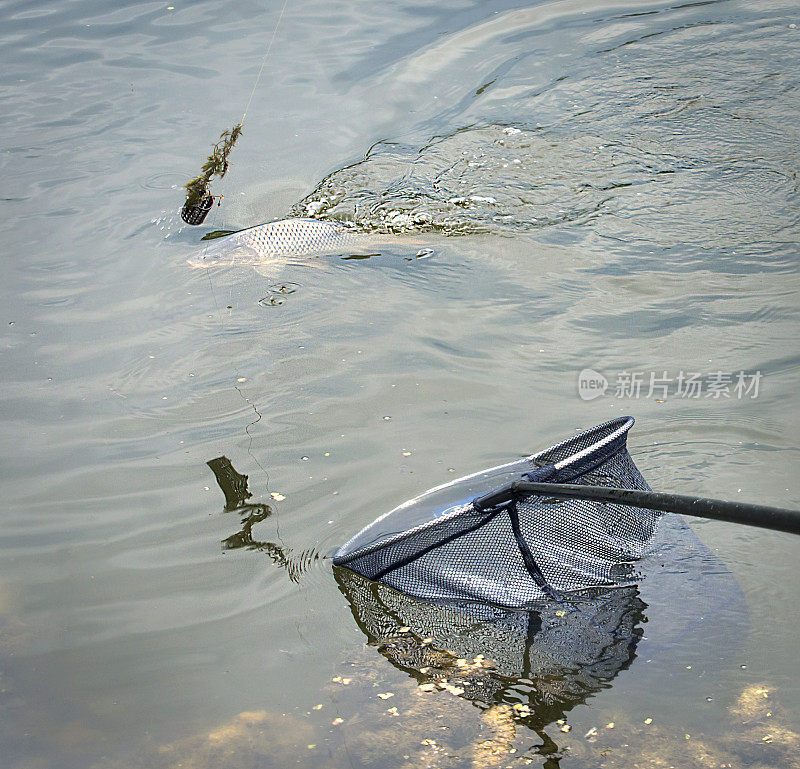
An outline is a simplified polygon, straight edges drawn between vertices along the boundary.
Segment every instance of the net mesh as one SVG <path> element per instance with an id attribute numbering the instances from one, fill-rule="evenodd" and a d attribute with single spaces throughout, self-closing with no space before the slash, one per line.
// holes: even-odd
<path id="1" fill-rule="evenodd" d="M 609 421 L 518 462 L 455 481 L 403 505 L 366 527 L 335 554 L 333 562 L 412 596 L 427 599 L 469 599 L 517 608 L 536 602 L 544 596 L 602 586 L 618 586 L 636 582 L 635 562 L 644 554 L 662 514 L 628 506 L 580 500 L 558 500 L 537 495 L 527 495 L 495 508 L 481 509 L 472 502 L 475 496 L 512 479 L 530 479 L 646 490 L 648 486 L 626 449 L 626 437 L 634 419 L 627 417 Z M 451 505 L 441 505 L 444 498 L 451 499 Z"/>

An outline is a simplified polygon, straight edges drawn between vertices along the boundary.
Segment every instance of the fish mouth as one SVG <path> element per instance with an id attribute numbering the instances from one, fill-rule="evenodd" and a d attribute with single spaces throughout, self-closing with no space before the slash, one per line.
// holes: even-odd
<path id="1" fill-rule="evenodd" d="M 193 269 L 201 269 L 214 266 L 220 263 L 216 260 L 211 260 L 204 257 L 204 255 L 200 254 L 189 258 L 186 260 L 186 264 Z"/>
<path id="2" fill-rule="evenodd" d="M 228 236 L 208 245 L 187 259 L 187 264 L 194 269 L 215 267 L 232 266 L 239 264 L 249 264 L 254 262 L 259 254 L 249 245 L 237 241 L 234 236 Z"/>
<path id="3" fill-rule="evenodd" d="M 187 259 L 187 263 L 191 268 L 196 269 L 222 266 L 234 264 L 236 260 L 237 244 L 229 242 L 221 242 L 207 245 Z"/>
<path id="4" fill-rule="evenodd" d="M 212 246 L 206 246 L 201 250 L 195 253 L 185 261 L 192 269 L 197 269 L 216 266 L 222 263 L 226 250 L 220 249 L 219 244 Z"/>

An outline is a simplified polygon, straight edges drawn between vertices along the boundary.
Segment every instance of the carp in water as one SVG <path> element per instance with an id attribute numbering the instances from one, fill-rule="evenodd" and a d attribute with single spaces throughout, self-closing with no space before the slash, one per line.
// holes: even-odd
<path id="1" fill-rule="evenodd" d="M 357 252 L 364 253 L 384 245 L 409 243 L 410 241 L 401 237 L 361 232 L 335 222 L 303 218 L 292 218 L 257 225 L 214 240 L 187 261 L 191 267 L 200 268 L 240 265 L 258 267 L 278 258 L 304 257 L 347 252 L 352 253 Z"/>

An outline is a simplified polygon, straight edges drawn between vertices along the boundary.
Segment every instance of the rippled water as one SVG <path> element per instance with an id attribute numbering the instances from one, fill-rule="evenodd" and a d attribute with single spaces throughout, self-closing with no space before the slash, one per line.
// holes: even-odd
<path id="1" fill-rule="evenodd" d="M 518 457 L 620 413 L 636 415 L 630 450 L 653 488 L 798 507 L 798 205 L 800 12 L 790 0 L 685 3 L 587 2 L 288 3 L 223 184 L 224 201 L 200 228 L 184 227 L 177 214 L 183 182 L 196 172 L 212 140 L 241 116 L 281 7 L 275 3 L 36 3 L 2 1 L 0 92 L 3 298 L 1 398 L 3 525 L 0 535 L 0 750 L 8 767 L 165 766 L 448 766 L 495 765 L 468 747 L 503 728 L 460 695 L 418 701 L 409 671 L 370 641 L 323 555 L 393 505 L 452 477 Z M 771 686 L 781 728 L 798 730 L 798 542 L 789 536 L 693 521 L 698 537 L 733 574 L 726 600 L 743 594 L 748 614 L 732 620 L 710 574 L 693 579 L 686 599 L 643 586 L 644 636 L 635 655 L 566 713 L 573 731 L 520 726 L 501 761 L 559 755 L 562 767 L 596 766 L 600 759 L 623 767 L 655 748 L 677 765 L 698 761 L 698 740 L 715 758 L 791 767 L 791 753 L 759 736 L 719 743 L 742 725 L 728 710 L 745 687 Z M 185 263 L 203 233 L 307 211 L 399 236 L 368 259 L 321 258 L 261 269 L 190 270 Z M 681 372 L 762 373 L 758 397 L 648 396 L 649 376 L 677 378 Z M 227 512 L 206 461 L 224 455 L 249 478 L 250 502 L 269 506 L 269 515 Z M 580 399 L 577 374 L 588 367 L 610 380 L 605 397 Z M 614 395 L 623 371 L 643 373 L 640 398 Z M 707 608 L 711 620 L 698 628 L 681 620 Z M 645 715 L 654 719 L 651 743 L 638 736 Z M 376 694 L 395 693 L 397 718 Z M 583 735 L 612 721 L 597 742 Z"/>

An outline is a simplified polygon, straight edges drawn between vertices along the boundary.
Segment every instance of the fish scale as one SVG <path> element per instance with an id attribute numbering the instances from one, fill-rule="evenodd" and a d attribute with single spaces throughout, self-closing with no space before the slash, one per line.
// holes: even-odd
<path id="1" fill-rule="evenodd" d="M 355 240 L 355 233 L 342 226 L 334 223 L 310 219 L 288 219 L 257 226 L 237 233 L 241 242 L 250 246 L 260 253 L 279 255 L 297 255 L 307 253 L 314 253 L 345 245 Z"/>

